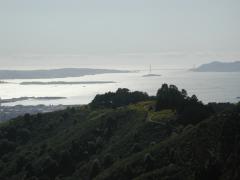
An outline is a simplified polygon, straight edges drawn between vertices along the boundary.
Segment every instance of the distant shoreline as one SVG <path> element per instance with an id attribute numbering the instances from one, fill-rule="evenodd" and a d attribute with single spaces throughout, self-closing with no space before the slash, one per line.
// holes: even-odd
<path id="1" fill-rule="evenodd" d="M 4 81 L 0 81 L 0 84 L 8 84 L 8 82 Z"/>
<path id="2" fill-rule="evenodd" d="M 31 99 L 36 100 L 55 100 L 62 99 L 66 99 L 66 97 L 21 97 L 17 98 L 3 99 L 0 99 L 0 104 L 8 103 L 12 103 L 20 101 L 29 100 Z"/>
<path id="3" fill-rule="evenodd" d="M 70 85 L 85 84 L 83 85 L 88 84 L 104 84 L 115 83 L 117 82 L 111 81 L 75 81 L 71 82 L 63 81 L 55 81 L 45 82 L 37 81 L 33 81 L 31 82 L 21 82 L 20 85 Z"/>
<path id="4" fill-rule="evenodd" d="M 106 69 L 100 69 L 80 68 L 64 68 L 63 69 L 59 69 L 39 70 L 0 70 L 0 80 L 11 79 L 43 79 L 60 78 L 75 77 L 79 77 L 87 75 L 107 74 L 112 73 L 129 73 L 133 71 L 124 70 Z"/>

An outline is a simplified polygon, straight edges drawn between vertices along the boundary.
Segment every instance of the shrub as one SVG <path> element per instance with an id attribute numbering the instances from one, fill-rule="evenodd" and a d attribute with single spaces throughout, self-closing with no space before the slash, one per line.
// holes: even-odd
<path id="1" fill-rule="evenodd" d="M 92 163 L 91 169 L 90 172 L 90 179 L 95 178 L 93 177 L 97 177 L 96 176 L 100 171 L 101 167 L 100 162 L 98 159 L 95 159 Z"/>
<path id="2" fill-rule="evenodd" d="M 111 154 L 107 154 L 104 156 L 103 163 L 104 168 L 107 168 L 113 164 L 114 160 L 113 156 Z"/>
<path id="3" fill-rule="evenodd" d="M 16 146 L 17 145 L 13 142 L 6 140 L 8 139 L 3 139 L 1 140 L 0 141 L 0 157 L 5 154 L 11 152 L 15 150 Z"/>

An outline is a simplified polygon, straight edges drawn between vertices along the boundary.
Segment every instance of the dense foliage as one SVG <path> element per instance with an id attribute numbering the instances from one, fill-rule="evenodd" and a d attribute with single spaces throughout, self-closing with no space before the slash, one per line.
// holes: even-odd
<path id="1" fill-rule="evenodd" d="M 149 96 L 145 93 L 138 91 L 130 92 L 129 89 L 125 88 L 120 88 L 115 92 L 109 92 L 102 95 L 98 94 L 91 103 L 91 107 L 96 108 L 116 108 L 122 106 L 124 106 L 142 101 L 148 100 L 149 98 Z"/>
<path id="2" fill-rule="evenodd" d="M 188 100 L 187 94 L 181 100 L 183 93 L 176 92 L 176 87 L 171 86 L 170 91 L 174 91 L 176 99 L 164 97 L 160 98 L 173 99 L 164 105 L 162 103 L 160 108 L 153 108 L 159 105 L 159 99 L 163 90 L 159 89 L 157 102 L 154 100 L 135 103 L 131 101 L 130 105 L 125 105 L 126 101 L 119 103 L 115 102 L 113 106 L 82 106 L 51 113 L 32 115 L 27 115 L 0 124 L 0 180 L 76 180 L 103 179 L 109 180 L 116 179 L 128 180 L 133 179 L 139 180 L 152 179 L 183 179 L 196 180 L 217 179 L 236 180 L 240 178 L 240 104 L 234 105 L 213 103 L 209 105 L 201 104 L 195 97 Z M 193 104 L 184 104 L 188 108 L 193 107 L 199 110 L 204 107 L 218 110 L 218 113 L 212 112 L 210 117 L 208 113 L 196 121 L 191 122 L 192 115 L 185 115 L 178 103 L 182 101 L 190 103 L 195 99 Z M 125 88 L 119 91 L 130 93 Z M 183 121 L 184 117 L 191 117 Z"/>
<path id="3" fill-rule="evenodd" d="M 172 85 L 168 86 L 167 84 L 163 84 L 161 88 L 159 89 L 157 93 L 157 97 L 156 110 L 168 109 L 172 109 L 176 111 L 177 112 L 182 123 L 187 124 L 192 123 L 190 124 L 195 124 L 211 115 L 214 111 L 212 107 L 204 105 L 201 101 L 200 102 L 194 94 L 190 98 L 187 94 L 187 91 L 183 89 L 181 91 L 174 85 Z"/>

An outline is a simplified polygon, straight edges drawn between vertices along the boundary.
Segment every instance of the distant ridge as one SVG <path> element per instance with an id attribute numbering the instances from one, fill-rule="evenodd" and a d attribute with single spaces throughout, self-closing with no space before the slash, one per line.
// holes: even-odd
<path id="1" fill-rule="evenodd" d="M 191 71 L 202 72 L 240 72 L 240 61 L 230 62 L 223 62 L 216 61 L 206 64 L 204 64 L 196 68 L 190 70 L 193 70 Z"/>
<path id="2" fill-rule="evenodd" d="M 86 75 L 92 75 L 110 73 L 128 73 L 131 71 L 123 70 L 103 69 L 99 69 L 81 68 L 65 68 L 61 69 L 57 69 L 41 70 L 0 70 L 0 79 L 40 79 L 57 78 L 74 77 L 78 77 Z"/>

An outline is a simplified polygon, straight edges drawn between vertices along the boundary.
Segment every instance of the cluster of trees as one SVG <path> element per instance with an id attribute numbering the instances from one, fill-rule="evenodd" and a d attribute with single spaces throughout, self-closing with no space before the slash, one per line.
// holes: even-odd
<path id="1" fill-rule="evenodd" d="M 179 121 L 183 124 L 195 124 L 209 116 L 213 113 L 213 106 L 209 105 L 205 105 L 197 99 L 196 95 L 188 96 L 187 91 L 184 89 L 180 90 L 174 85 L 163 84 L 161 88 L 159 89 L 155 98 L 156 100 L 156 105 L 155 109 L 158 111 L 165 109 L 171 109 L 177 112 Z M 152 99 L 152 97 L 149 97 L 147 93 L 140 92 L 138 91 L 130 92 L 129 89 L 124 88 L 120 88 L 115 92 L 109 92 L 101 95 L 97 95 L 91 103 L 90 106 L 93 108 L 116 108 L 121 106 L 125 106 L 131 104 Z"/>
<path id="2" fill-rule="evenodd" d="M 196 96 L 197 95 L 191 95 L 193 96 L 189 97 L 186 90 L 184 89 L 180 90 L 174 85 L 163 84 L 161 88 L 158 90 L 156 98 L 157 99 L 156 106 L 156 110 L 158 111 L 164 109 L 172 109 L 176 111 L 179 116 L 179 120 L 184 124 L 195 124 L 199 122 L 200 120 L 204 119 L 209 116 L 213 113 L 213 109 L 208 105 L 204 105 L 201 101 L 200 102 Z"/>
<path id="3" fill-rule="evenodd" d="M 142 101 L 148 100 L 149 98 L 148 94 L 138 91 L 130 92 L 130 90 L 126 88 L 120 88 L 115 92 L 109 92 L 102 95 L 100 95 L 98 94 L 91 103 L 91 107 L 96 108 L 116 108 L 118 107 L 136 103 Z"/>

